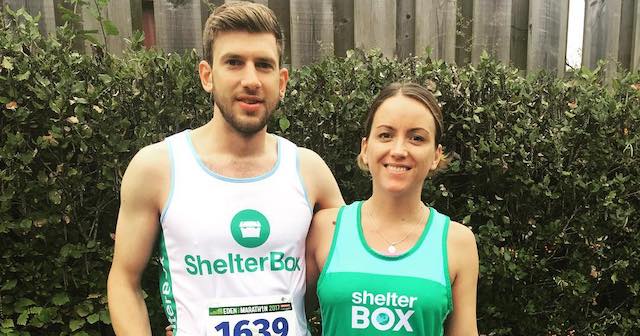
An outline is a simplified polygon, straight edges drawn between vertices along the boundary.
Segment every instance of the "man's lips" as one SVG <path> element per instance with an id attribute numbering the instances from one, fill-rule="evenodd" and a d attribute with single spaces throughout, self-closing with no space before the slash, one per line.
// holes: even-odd
<path id="1" fill-rule="evenodd" d="M 239 104 L 242 109 L 245 110 L 250 111 L 254 111 L 260 107 L 264 101 L 264 100 L 257 96 L 252 96 L 246 95 L 244 96 L 240 96 L 236 98 L 236 100 Z"/>
<path id="2" fill-rule="evenodd" d="M 236 97 L 236 100 L 249 104 L 260 103 L 264 102 L 263 101 L 263 99 L 261 97 L 252 95 L 241 95 Z"/>

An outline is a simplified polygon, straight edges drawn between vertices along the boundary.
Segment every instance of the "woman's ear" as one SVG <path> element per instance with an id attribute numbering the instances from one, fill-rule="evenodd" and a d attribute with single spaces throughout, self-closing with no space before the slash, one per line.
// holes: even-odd
<path id="1" fill-rule="evenodd" d="M 367 145 L 367 139 L 366 137 L 361 139 L 361 147 L 360 152 L 357 157 L 357 163 L 359 168 L 364 171 L 368 171 L 368 164 L 366 155 Z"/>
<path id="2" fill-rule="evenodd" d="M 432 165 L 430 169 L 430 172 L 436 171 L 440 162 L 440 161 L 443 157 L 443 148 L 441 144 L 439 144 L 434 154 L 434 159 L 432 163 Z"/>

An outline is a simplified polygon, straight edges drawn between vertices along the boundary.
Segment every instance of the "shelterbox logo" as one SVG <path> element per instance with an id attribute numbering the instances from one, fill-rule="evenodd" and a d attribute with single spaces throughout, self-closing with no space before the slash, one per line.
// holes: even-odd
<path id="1" fill-rule="evenodd" d="M 252 209 L 246 209 L 237 213 L 233 218 L 230 225 L 231 232 L 234 239 L 241 246 L 248 248 L 255 248 L 265 243 L 269 236 L 270 232 L 270 226 L 266 217 L 261 213 Z"/>
<path id="2" fill-rule="evenodd" d="M 301 271 L 300 257 L 288 256 L 282 252 L 273 251 L 264 256 L 258 257 L 243 257 L 242 255 L 229 253 L 223 258 L 213 259 L 207 259 L 199 255 L 193 255 L 187 254 L 184 258 L 187 273 L 191 275 L 200 275 L 198 276 L 219 274 L 234 273 L 274 271 L 286 271 L 290 272 L 297 271 Z"/>
<path id="3" fill-rule="evenodd" d="M 413 332 L 413 328 L 410 322 L 410 318 L 416 311 L 413 309 L 415 301 L 419 298 L 412 296 L 400 295 L 394 292 L 388 292 L 384 294 L 376 294 L 364 290 L 364 291 L 352 293 L 352 323 L 351 325 L 353 329 L 366 329 L 371 326 L 377 330 L 382 331 L 387 331 L 393 328 L 394 333 L 404 328 L 407 332 Z"/>
<path id="4" fill-rule="evenodd" d="M 183 259 L 187 273 L 196 276 L 216 275 L 250 272 L 263 272 L 267 271 L 276 272 L 283 271 L 288 272 L 301 271 L 301 258 L 288 255 L 283 252 L 277 251 L 264 252 L 263 256 L 247 256 L 240 253 L 233 253 L 229 252 L 214 258 L 197 254 L 186 254 Z M 270 225 L 266 217 L 261 213 L 252 209 L 246 209 L 237 213 L 231 220 L 230 231 L 235 241 L 240 245 L 246 248 L 257 248 L 266 242 L 270 233 Z"/>

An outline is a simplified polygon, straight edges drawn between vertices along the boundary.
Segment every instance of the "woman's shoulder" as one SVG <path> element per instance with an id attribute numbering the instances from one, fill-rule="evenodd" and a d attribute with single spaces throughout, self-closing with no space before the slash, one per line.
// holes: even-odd
<path id="1" fill-rule="evenodd" d="M 475 241 L 475 236 L 473 232 L 469 227 L 458 222 L 452 220 L 449 225 L 448 236 L 449 243 L 453 243 L 457 245 L 462 245 L 475 244 L 476 240 Z"/>
<path id="2" fill-rule="evenodd" d="M 454 274 L 458 274 L 457 270 L 463 270 L 478 264 L 478 253 L 476 241 L 474 233 L 470 228 L 460 223 L 451 220 L 449 227 L 447 241 L 447 249 L 449 253 L 450 262 L 454 262 L 449 266 L 453 267 Z"/>

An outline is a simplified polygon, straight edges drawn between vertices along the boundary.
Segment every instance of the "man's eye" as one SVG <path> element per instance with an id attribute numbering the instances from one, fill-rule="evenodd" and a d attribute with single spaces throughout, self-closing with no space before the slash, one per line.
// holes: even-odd
<path id="1" fill-rule="evenodd" d="M 242 64 L 243 63 L 239 60 L 235 59 L 229 59 L 228 61 L 227 59 L 227 64 L 231 65 L 232 66 L 237 66 Z"/>
<path id="2" fill-rule="evenodd" d="M 273 68 L 272 64 L 265 62 L 259 62 L 258 64 L 257 62 L 257 67 L 266 69 L 270 69 Z"/>

